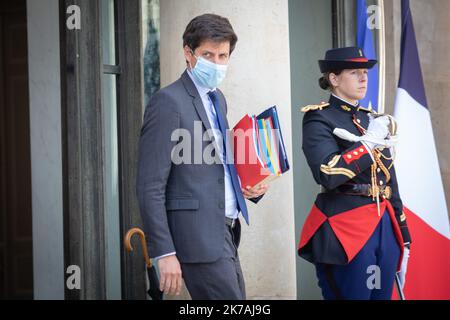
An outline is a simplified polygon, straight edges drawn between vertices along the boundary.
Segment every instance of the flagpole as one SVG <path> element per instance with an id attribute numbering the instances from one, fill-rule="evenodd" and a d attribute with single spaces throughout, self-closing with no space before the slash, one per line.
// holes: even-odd
<path id="1" fill-rule="evenodd" d="M 379 56 L 379 83 L 378 106 L 378 113 L 384 113 L 386 108 L 385 107 L 385 97 L 386 75 L 386 53 L 385 46 L 386 42 L 385 37 L 385 19 L 384 0 L 378 0 L 378 3 L 380 15 L 380 24 L 378 40 Z"/>

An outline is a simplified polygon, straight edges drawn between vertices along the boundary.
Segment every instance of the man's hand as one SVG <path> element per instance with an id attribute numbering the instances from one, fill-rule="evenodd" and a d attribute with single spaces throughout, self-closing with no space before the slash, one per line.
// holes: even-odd
<path id="1" fill-rule="evenodd" d="M 158 265 L 160 273 L 160 290 L 169 295 L 180 295 L 181 291 L 182 283 L 182 274 L 180 264 L 175 254 L 170 256 L 164 257 L 158 260 Z"/>
<path id="2" fill-rule="evenodd" d="M 268 186 L 264 184 L 262 184 L 253 188 L 252 188 L 249 186 L 245 187 L 247 188 L 242 188 L 242 190 L 243 194 L 246 199 L 251 199 L 256 198 L 266 193 L 268 189 Z"/>

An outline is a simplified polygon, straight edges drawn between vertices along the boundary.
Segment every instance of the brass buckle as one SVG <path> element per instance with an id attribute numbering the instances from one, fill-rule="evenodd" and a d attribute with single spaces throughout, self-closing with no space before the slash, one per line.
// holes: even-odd
<path id="1" fill-rule="evenodd" d="M 384 198 L 388 200 L 392 197 L 392 188 L 389 186 L 385 186 L 387 187 L 384 187 L 382 191 L 383 195 Z"/>
<path id="2" fill-rule="evenodd" d="M 378 194 L 378 195 L 388 200 L 392 197 L 392 188 L 389 186 L 382 186 L 378 187 L 377 185 L 374 189 L 371 185 L 368 189 L 368 195 L 369 197 L 376 196 L 377 192 Z"/>

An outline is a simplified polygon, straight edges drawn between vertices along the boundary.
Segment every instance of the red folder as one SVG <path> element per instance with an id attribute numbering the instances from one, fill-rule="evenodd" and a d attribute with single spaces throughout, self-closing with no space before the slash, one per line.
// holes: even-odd
<path id="1" fill-rule="evenodd" d="M 241 186 L 244 188 L 248 186 L 253 187 L 260 184 L 266 183 L 275 178 L 276 176 L 271 175 L 269 169 L 264 167 L 264 164 L 258 160 L 255 144 L 253 137 L 259 136 L 258 127 L 254 125 L 253 118 L 247 115 L 239 121 L 233 129 L 234 139 L 234 163 L 241 182 Z"/>

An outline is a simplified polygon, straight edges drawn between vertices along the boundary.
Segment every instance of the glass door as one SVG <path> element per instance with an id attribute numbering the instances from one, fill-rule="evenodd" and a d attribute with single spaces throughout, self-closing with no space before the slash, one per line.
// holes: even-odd
<path id="1" fill-rule="evenodd" d="M 116 44 L 116 9 L 115 0 L 101 0 L 101 35 L 103 67 L 102 81 L 102 118 L 103 136 L 104 156 L 103 167 L 104 203 L 105 251 L 106 295 L 106 299 L 121 299 L 121 268 L 120 219 L 119 169 L 118 120 L 118 104 L 117 81 L 120 74 L 120 68 L 118 64 Z"/>

